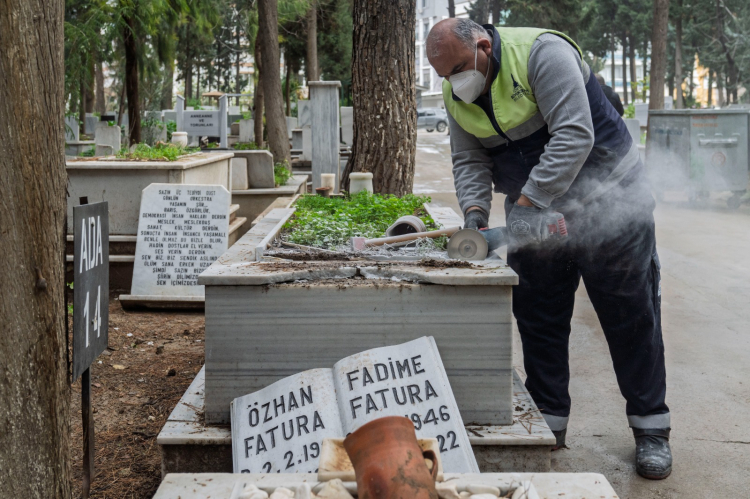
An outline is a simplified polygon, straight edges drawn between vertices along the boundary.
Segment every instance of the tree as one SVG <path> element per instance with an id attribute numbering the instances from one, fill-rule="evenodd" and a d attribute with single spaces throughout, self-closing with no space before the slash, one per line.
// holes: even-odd
<path id="1" fill-rule="evenodd" d="M 67 178 L 64 157 L 64 2 L 60 0 L 1 0 L 0 9 L 0 94 L 8 98 L 0 99 L 0 131 L 5 138 L 16 137 L 4 151 L 0 191 L 3 207 L 0 211 L 0 249 L 4 256 L 0 262 L 0 297 L 0 363 L 3 373 L 0 389 L 0 453 L 0 497 L 70 499 L 69 421 L 69 387 L 67 381 L 67 351 L 64 294 L 66 191 Z"/>
<path id="2" fill-rule="evenodd" d="M 412 192 L 415 162 L 416 140 L 415 43 L 416 6 L 414 0 L 369 0 L 355 2 L 353 10 L 354 27 L 352 59 L 352 91 L 354 110 L 354 132 L 352 154 L 347 166 L 342 183 L 346 186 L 350 172 L 372 172 L 374 189 L 379 193 L 388 193 L 401 196 Z"/>
<path id="3" fill-rule="evenodd" d="M 279 65 L 280 61 L 278 25 L 278 5 L 277 0 L 258 0 L 258 12 L 259 28 L 256 42 L 259 46 L 262 69 L 260 75 L 260 83 L 263 89 L 263 98 L 265 110 L 268 144 L 275 162 L 290 161 L 290 147 L 287 128 L 283 106 L 283 98 L 280 81 Z"/>
<path id="4" fill-rule="evenodd" d="M 320 76 L 319 74 L 317 42 L 318 31 L 317 28 L 317 8 L 316 1 L 312 0 L 307 15 L 307 44 L 306 67 L 307 81 L 318 81 Z"/>
<path id="5" fill-rule="evenodd" d="M 455 18 L 455 0 L 448 0 L 448 7 L 449 17 L 451 18 Z"/>
<path id="6" fill-rule="evenodd" d="M 651 40 L 652 52 L 651 59 L 649 109 L 664 109 L 664 90 L 666 66 L 666 50 L 667 34 L 669 11 L 669 0 L 653 0 L 653 24 Z"/>
<path id="7" fill-rule="evenodd" d="M 675 109 L 684 109 L 684 104 L 682 86 L 683 79 L 682 70 L 683 61 L 682 54 L 682 39 L 683 35 L 682 26 L 683 19 L 682 4 L 682 0 L 677 0 L 675 6 L 675 41 L 674 64 L 674 75 L 676 90 L 677 90 L 674 105 Z"/>

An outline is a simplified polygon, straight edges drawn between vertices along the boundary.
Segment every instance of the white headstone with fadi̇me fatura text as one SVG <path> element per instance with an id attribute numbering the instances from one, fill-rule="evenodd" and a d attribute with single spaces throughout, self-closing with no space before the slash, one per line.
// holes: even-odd
<path id="1" fill-rule="evenodd" d="M 204 297 L 204 286 L 197 284 L 198 275 L 214 262 L 228 247 L 230 194 L 223 185 L 154 184 L 144 189 L 142 194 L 131 295 L 162 297 Z"/>

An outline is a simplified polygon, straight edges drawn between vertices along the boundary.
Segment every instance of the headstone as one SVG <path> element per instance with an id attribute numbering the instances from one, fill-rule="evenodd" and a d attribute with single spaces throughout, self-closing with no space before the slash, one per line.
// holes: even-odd
<path id="1" fill-rule="evenodd" d="M 179 297 L 204 297 L 204 286 L 196 284 L 198 275 L 214 262 L 228 248 L 229 214 L 231 194 L 221 185 L 161 184 L 153 183 L 143 190 L 142 194 L 131 295 L 156 297 L 154 301 L 173 299 Z"/>
<path id="2" fill-rule="evenodd" d="M 312 129 L 309 127 L 304 127 L 302 130 L 302 142 L 303 146 L 302 149 L 303 153 L 300 159 L 304 161 L 312 161 Z"/>
<path id="3" fill-rule="evenodd" d="M 74 273 L 73 328 L 73 380 L 75 381 L 107 347 L 108 343 L 109 275 L 109 235 L 108 202 L 73 207 L 74 227 L 74 254 L 73 269 Z"/>
<path id="4" fill-rule="evenodd" d="M 176 123 L 177 116 L 177 112 L 172 110 L 164 110 L 163 113 L 163 119 L 165 123 L 167 123 L 171 121 L 175 121 Z"/>
<path id="5" fill-rule="evenodd" d="M 229 114 L 228 115 L 227 122 L 230 126 L 231 125 L 237 122 L 243 118 L 242 114 L 235 114 L 231 113 Z"/>
<path id="6" fill-rule="evenodd" d="M 298 128 L 298 119 L 294 117 L 286 117 L 286 121 L 288 134 L 289 139 L 292 139 L 292 130 Z"/>
<path id="7" fill-rule="evenodd" d="M 84 126 L 84 133 L 88 135 L 95 135 L 96 126 L 99 121 L 99 117 L 96 116 L 91 113 L 86 113 L 85 121 Z"/>
<path id="8" fill-rule="evenodd" d="M 648 103 L 634 103 L 635 110 L 635 114 L 634 118 L 638 120 L 641 123 L 647 123 L 648 119 Z"/>
<path id="9" fill-rule="evenodd" d="M 353 146 L 353 107 L 340 107 L 341 117 L 341 136 L 342 142 L 348 146 Z"/>
<path id="10" fill-rule="evenodd" d="M 231 187 L 232 191 L 241 190 L 247 190 L 249 186 L 248 181 L 248 175 L 247 160 L 244 158 L 238 158 L 236 157 L 231 159 L 232 182 Z"/>
<path id="11" fill-rule="evenodd" d="M 239 158 L 246 159 L 247 163 L 248 188 L 252 189 L 257 188 L 273 188 L 275 185 L 273 156 L 269 151 L 263 150 L 258 150 L 254 151 L 235 151 L 235 158 Z"/>
<path id="12" fill-rule="evenodd" d="M 230 124 L 230 135 L 235 136 L 239 136 L 240 134 L 240 126 L 239 122 L 235 123 Z"/>
<path id="13" fill-rule="evenodd" d="M 243 143 L 254 142 L 254 119 L 241 119 L 239 126 L 239 142 Z"/>
<path id="14" fill-rule="evenodd" d="M 640 144 L 640 138 L 641 134 L 640 129 L 640 124 L 639 120 L 635 119 L 628 119 L 624 119 L 624 120 L 631 136 L 633 141 L 636 145 Z"/>
<path id="15" fill-rule="evenodd" d="M 303 129 L 293 129 L 292 132 L 292 150 L 302 151 L 303 147 L 303 135 L 302 137 Z"/>
<path id="16" fill-rule="evenodd" d="M 671 96 L 665 96 L 664 104 L 664 108 L 665 110 L 669 110 L 673 109 L 673 97 Z"/>
<path id="17" fill-rule="evenodd" d="M 176 131 L 184 131 L 184 123 L 185 101 L 184 97 L 177 94 L 175 103 L 176 125 Z"/>
<path id="18" fill-rule="evenodd" d="M 79 123 L 77 117 L 73 116 L 67 116 L 65 119 L 65 128 L 66 142 L 79 142 Z"/>
<path id="19" fill-rule="evenodd" d="M 220 117 L 218 111 L 204 111 L 184 111 L 184 118 L 183 129 L 177 131 L 185 131 L 191 136 L 201 136 L 218 137 L 220 132 Z"/>
<path id="20" fill-rule="evenodd" d="M 95 147 L 95 157 L 110 156 L 114 154 L 114 152 L 112 146 L 104 144 L 96 144 Z"/>
<path id="21" fill-rule="evenodd" d="M 298 128 L 310 127 L 312 124 L 312 117 L 310 104 L 310 100 L 299 100 L 297 105 L 298 111 Z"/>
<path id="22" fill-rule="evenodd" d="M 121 128 L 118 126 L 109 126 L 108 122 L 101 122 L 97 124 L 96 133 L 96 138 L 95 140 L 97 147 L 101 145 L 106 146 L 110 146 L 112 150 L 112 153 L 117 153 L 121 147 Z M 98 152 L 96 156 L 99 156 Z"/>
<path id="23" fill-rule="evenodd" d="M 219 137 L 220 141 L 219 143 L 221 148 L 224 149 L 228 148 L 228 124 L 226 119 L 221 119 L 219 123 Z M 221 117 L 226 117 L 227 115 L 228 99 L 226 95 L 222 95 L 219 99 L 219 112 Z"/>
<path id="24" fill-rule="evenodd" d="M 336 187 L 340 184 L 339 169 L 339 90 L 342 84 L 338 81 L 316 81 L 309 83 L 312 121 L 311 125 L 312 135 L 312 186 L 314 190 L 321 186 L 321 173 L 333 173 L 337 175 Z"/>
<path id="25" fill-rule="evenodd" d="M 235 105 L 232 105 L 228 106 L 228 111 L 229 115 L 241 115 L 241 113 L 240 106 Z"/>

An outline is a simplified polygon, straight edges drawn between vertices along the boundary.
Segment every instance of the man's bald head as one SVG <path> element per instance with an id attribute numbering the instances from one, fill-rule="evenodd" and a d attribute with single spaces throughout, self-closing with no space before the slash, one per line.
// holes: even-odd
<path id="1" fill-rule="evenodd" d="M 453 47 L 456 44 L 460 44 L 473 52 L 476 45 L 476 41 L 480 39 L 485 39 L 489 40 L 489 36 L 483 27 L 470 19 L 460 18 L 449 18 L 439 22 L 433 26 L 428 35 L 426 42 L 426 50 L 427 56 L 431 63 L 435 59 L 439 58 L 446 50 L 447 46 Z"/>

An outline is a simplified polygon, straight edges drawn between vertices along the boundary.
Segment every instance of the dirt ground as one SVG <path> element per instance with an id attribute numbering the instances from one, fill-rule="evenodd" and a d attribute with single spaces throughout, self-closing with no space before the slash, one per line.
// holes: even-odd
<path id="1" fill-rule="evenodd" d="M 161 459 L 156 437 L 180 398 L 204 363 L 204 340 L 205 324 L 203 312 L 125 312 L 114 295 L 110 298 L 109 313 L 109 349 L 92 364 L 92 401 L 95 425 L 95 472 L 91 489 L 91 498 L 151 498 L 161 482 Z M 79 379 L 71 388 L 71 437 L 73 489 L 75 497 L 81 497 L 82 462 L 81 383 Z"/>

